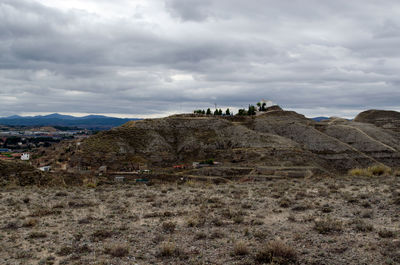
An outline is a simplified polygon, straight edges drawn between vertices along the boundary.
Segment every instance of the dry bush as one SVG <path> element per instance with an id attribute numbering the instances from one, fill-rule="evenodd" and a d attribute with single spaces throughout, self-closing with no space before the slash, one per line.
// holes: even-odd
<path id="1" fill-rule="evenodd" d="M 36 219 L 28 219 L 24 221 L 22 226 L 25 227 L 33 227 L 37 225 L 38 224 L 38 220 Z"/>
<path id="2" fill-rule="evenodd" d="M 367 176 L 368 174 L 368 172 L 364 169 L 359 168 L 355 168 L 350 170 L 349 170 L 348 174 L 351 176 Z"/>
<path id="3" fill-rule="evenodd" d="M 375 165 L 374 165 L 364 169 L 360 168 L 351 169 L 348 173 L 351 176 L 377 176 L 388 175 L 392 173 L 392 169 L 391 168 L 381 164 L 377 164 Z"/>
<path id="4" fill-rule="evenodd" d="M 33 211 L 29 216 L 32 217 L 42 217 L 50 215 L 57 215 L 61 214 L 61 211 L 59 210 L 51 209 L 44 207 L 43 208 L 39 208 Z"/>
<path id="5" fill-rule="evenodd" d="M 255 257 L 255 261 L 262 264 L 266 263 L 279 264 L 291 264 L 297 262 L 297 254 L 295 250 L 291 247 L 281 241 L 275 240 L 268 243 L 257 252 Z"/>
<path id="6" fill-rule="evenodd" d="M 382 238 L 391 238 L 395 237 L 395 232 L 390 230 L 385 229 L 381 229 L 383 230 L 378 231 L 378 235 Z"/>
<path id="7" fill-rule="evenodd" d="M 235 243 L 233 249 L 233 255 L 240 256 L 244 256 L 249 254 L 249 250 L 247 244 L 243 241 L 239 241 Z"/>
<path id="8" fill-rule="evenodd" d="M 191 216 L 186 219 L 186 223 L 188 226 L 189 227 L 199 227 L 205 224 L 206 220 L 206 215 L 204 213 L 200 212 L 198 212 L 198 213 Z"/>
<path id="9" fill-rule="evenodd" d="M 315 220 L 314 228 L 321 234 L 327 234 L 333 232 L 341 232 L 342 230 L 343 225 L 341 221 L 333 219 L 329 217 L 324 219 L 316 221 Z"/>
<path id="10" fill-rule="evenodd" d="M 291 201 L 287 198 L 283 197 L 285 198 L 282 198 L 279 202 L 279 206 L 283 208 L 287 208 L 290 207 L 291 203 Z"/>
<path id="11" fill-rule="evenodd" d="M 198 240 L 205 239 L 207 238 L 207 234 L 205 232 L 199 231 L 201 232 L 197 232 L 195 235 L 195 239 Z"/>
<path id="12" fill-rule="evenodd" d="M 172 222 L 163 222 L 162 224 L 162 228 L 165 232 L 172 233 L 174 232 L 176 227 L 176 223 Z"/>
<path id="13" fill-rule="evenodd" d="M 367 172 L 372 175 L 375 176 L 387 175 L 391 174 L 392 171 L 391 168 L 390 168 L 386 166 L 381 164 L 376 164 L 378 165 L 374 165 L 367 168 Z"/>
<path id="14" fill-rule="evenodd" d="M 100 241 L 110 237 L 114 234 L 113 233 L 112 231 L 104 230 L 99 230 L 95 231 L 92 235 L 92 240 Z"/>
<path id="15" fill-rule="evenodd" d="M 39 238 L 46 238 L 47 236 L 47 234 L 43 232 L 39 232 L 35 231 L 36 232 L 33 232 L 29 234 L 29 238 L 34 238 L 32 239 Z"/>
<path id="16" fill-rule="evenodd" d="M 175 243 L 168 241 L 170 242 L 166 242 L 162 243 L 162 244 L 160 248 L 160 256 L 166 257 L 179 256 L 181 252 L 179 248 L 177 247 Z"/>
<path id="17" fill-rule="evenodd" d="M 355 230 L 359 232 L 371 232 L 373 229 L 373 225 L 368 223 L 367 223 L 361 219 L 356 219 L 351 223 L 355 226 Z"/>
<path id="18" fill-rule="evenodd" d="M 115 244 L 113 245 L 107 246 L 104 251 L 104 253 L 109 255 L 113 257 L 124 257 L 128 255 L 129 255 L 129 246 L 125 244 Z"/>

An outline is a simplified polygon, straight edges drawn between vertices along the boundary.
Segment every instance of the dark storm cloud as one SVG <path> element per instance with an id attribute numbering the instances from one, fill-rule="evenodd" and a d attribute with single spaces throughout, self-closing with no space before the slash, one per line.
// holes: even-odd
<path id="1" fill-rule="evenodd" d="M 129 1 L 71 1 L 82 5 L 63 6 L 68 2 L 40 0 L 2 0 L 0 5 L 0 116 L 28 112 L 68 112 L 133 114 L 131 116 L 157 115 L 210 107 L 216 103 L 222 107 L 243 107 L 262 98 L 269 98 L 285 107 L 299 109 L 311 115 L 323 111 L 339 114 L 353 115 L 356 111 L 368 108 L 397 108 L 400 99 L 399 84 L 400 5 L 395 1 L 380 3 L 373 1 L 254 1 L 225 0 L 215 1 L 201 0 Z"/>

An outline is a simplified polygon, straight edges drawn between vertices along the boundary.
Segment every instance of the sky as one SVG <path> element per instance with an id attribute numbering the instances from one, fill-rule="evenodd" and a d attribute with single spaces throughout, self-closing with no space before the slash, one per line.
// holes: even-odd
<path id="1" fill-rule="evenodd" d="M 236 110 L 265 99 L 271 100 L 285 109 L 295 110 L 307 116 L 337 116 L 350 118 L 366 109 L 387 109 L 400 110 L 400 2 L 396 0 L 339 0 L 331 1 L 309 0 L 217 0 L 41 0 L 0 0 L 0 116 L 45 114 L 54 112 L 77 115 L 98 114 L 121 117 L 159 117 L 206 108 L 229 108 Z"/>

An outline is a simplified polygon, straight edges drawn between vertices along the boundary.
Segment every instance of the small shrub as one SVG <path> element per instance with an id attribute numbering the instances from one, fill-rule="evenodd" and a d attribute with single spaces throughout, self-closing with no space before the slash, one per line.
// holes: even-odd
<path id="1" fill-rule="evenodd" d="M 27 219 L 29 220 L 25 220 L 22 226 L 25 227 L 33 227 L 37 225 L 38 224 L 38 220 L 36 219 Z"/>
<path id="2" fill-rule="evenodd" d="M 19 224 L 16 222 L 14 221 L 12 221 L 8 223 L 2 228 L 4 229 L 15 230 L 20 228 L 20 224 Z"/>
<path id="3" fill-rule="evenodd" d="M 367 172 L 374 176 L 376 176 L 387 175 L 391 173 L 391 168 L 388 167 L 381 164 L 376 164 L 378 165 L 374 165 L 367 168 Z"/>
<path id="4" fill-rule="evenodd" d="M 29 234 L 29 238 L 35 239 L 38 238 L 46 238 L 47 236 L 47 234 L 43 232 L 33 232 Z"/>
<path id="5" fill-rule="evenodd" d="M 264 263 L 283 264 L 281 265 L 295 263 L 297 260 L 297 254 L 295 250 L 291 247 L 281 241 L 271 241 L 257 252 L 255 257 L 255 261 L 259 263 Z"/>
<path id="6" fill-rule="evenodd" d="M 283 208 L 287 208 L 291 205 L 291 201 L 287 198 L 282 198 L 279 202 L 279 206 Z"/>
<path id="7" fill-rule="evenodd" d="M 165 232 L 172 233 L 173 233 L 176 227 L 176 223 L 170 222 L 163 222 L 162 224 L 162 228 Z"/>
<path id="8" fill-rule="evenodd" d="M 112 245 L 105 248 L 104 253 L 109 255 L 113 257 L 124 257 L 128 255 L 129 255 L 129 248 L 127 245 L 123 244 L 114 244 L 116 245 Z"/>
<path id="9" fill-rule="evenodd" d="M 364 210 L 366 211 L 361 212 L 361 214 L 360 214 L 362 218 L 372 218 L 373 216 L 373 211 L 369 210 Z"/>
<path id="10" fill-rule="evenodd" d="M 359 168 L 355 168 L 350 170 L 349 170 L 348 174 L 351 176 L 364 176 L 368 175 L 368 172 L 364 169 Z"/>
<path id="11" fill-rule="evenodd" d="M 203 232 L 199 232 L 195 234 L 195 239 L 198 240 L 205 239 L 207 238 L 207 234 Z"/>
<path id="12" fill-rule="evenodd" d="M 330 205 L 326 204 L 321 207 L 321 211 L 324 213 L 330 213 L 334 210 L 333 209 Z"/>
<path id="13" fill-rule="evenodd" d="M 395 232 L 390 230 L 384 229 L 379 231 L 378 230 L 378 235 L 382 238 L 391 238 L 395 237 Z"/>
<path id="14" fill-rule="evenodd" d="M 342 222 L 332 219 L 328 217 L 328 218 L 316 221 L 315 220 L 315 224 L 314 228 L 321 234 L 327 234 L 333 232 L 338 232 L 342 231 Z"/>
<path id="15" fill-rule="evenodd" d="M 176 245 L 175 243 L 171 242 L 165 242 L 161 245 L 160 252 L 160 256 L 166 257 L 179 256 L 180 252 L 180 251 Z"/>
<path id="16" fill-rule="evenodd" d="M 50 215 L 61 214 L 61 211 L 59 210 L 50 209 L 46 208 L 41 208 L 37 209 L 32 212 L 31 211 L 30 217 L 42 217 Z"/>
<path id="17" fill-rule="evenodd" d="M 355 225 L 355 230 L 359 232 L 369 232 L 373 230 L 373 225 L 369 224 L 364 221 L 360 219 L 357 219 L 353 221 L 352 224 Z"/>
<path id="18" fill-rule="evenodd" d="M 92 235 L 92 239 L 95 240 L 100 240 L 100 241 L 110 237 L 113 235 L 113 232 L 106 230 L 99 230 L 95 231 Z"/>
<path id="19" fill-rule="evenodd" d="M 238 216 L 233 217 L 233 220 L 235 224 L 240 224 L 244 222 L 244 217 L 240 215 L 236 215 Z"/>
<path id="20" fill-rule="evenodd" d="M 233 253 L 233 255 L 240 256 L 248 255 L 249 254 L 249 250 L 247 245 L 246 243 L 242 241 L 239 241 L 234 244 Z"/>

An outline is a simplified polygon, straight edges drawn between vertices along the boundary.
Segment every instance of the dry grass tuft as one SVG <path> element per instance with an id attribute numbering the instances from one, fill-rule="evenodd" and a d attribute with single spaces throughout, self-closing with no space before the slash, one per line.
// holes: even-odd
<path id="1" fill-rule="evenodd" d="M 124 257 L 129 255 L 129 246 L 125 244 L 116 244 L 108 246 L 107 246 L 104 251 L 104 253 L 109 255 L 113 257 Z"/>
<path id="2" fill-rule="evenodd" d="M 266 263 L 270 264 L 291 264 L 297 262 L 297 254 L 294 249 L 283 242 L 278 240 L 275 240 L 268 243 L 258 251 L 255 257 L 255 261 L 262 264 Z"/>
<path id="3" fill-rule="evenodd" d="M 391 168 L 381 164 L 377 164 L 366 168 L 358 168 L 352 169 L 347 173 L 351 176 L 378 176 L 389 175 L 392 173 L 392 169 Z"/>
<path id="4" fill-rule="evenodd" d="M 177 247 L 175 243 L 168 241 L 170 242 L 165 242 L 161 244 L 160 251 L 160 256 L 165 257 L 179 256 L 181 252 L 179 248 Z"/>
<path id="5" fill-rule="evenodd" d="M 315 221 L 315 225 L 314 228 L 321 234 L 327 234 L 333 232 L 341 232 L 343 227 L 343 225 L 341 221 L 336 220 L 329 217 L 326 218 L 321 220 Z"/>
<path id="6" fill-rule="evenodd" d="M 247 244 L 243 241 L 239 241 L 234 244 L 233 253 L 233 255 L 240 256 L 244 256 L 249 254 L 249 250 Z"/>

